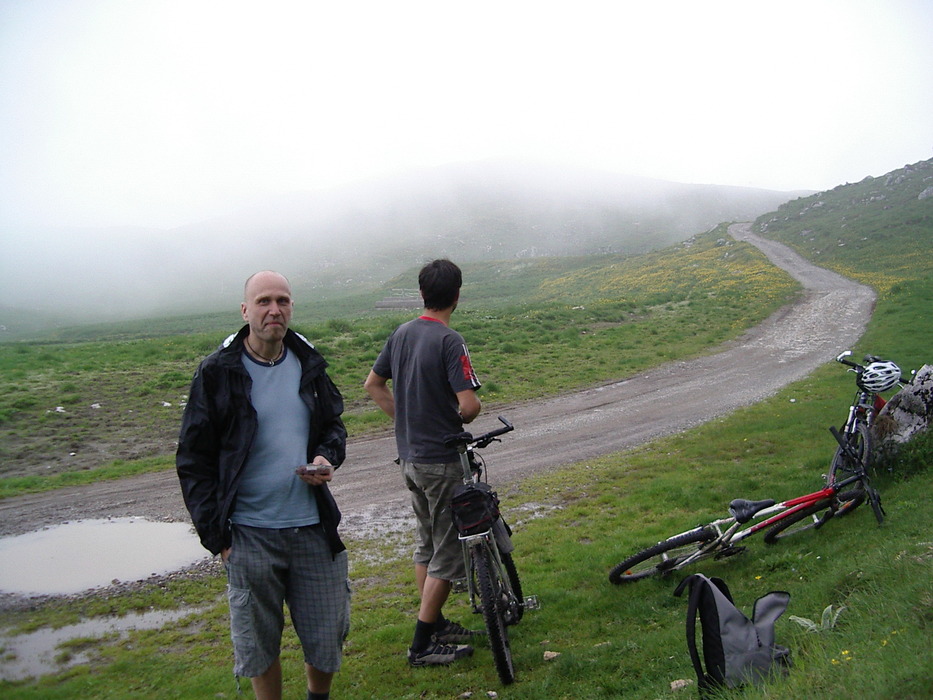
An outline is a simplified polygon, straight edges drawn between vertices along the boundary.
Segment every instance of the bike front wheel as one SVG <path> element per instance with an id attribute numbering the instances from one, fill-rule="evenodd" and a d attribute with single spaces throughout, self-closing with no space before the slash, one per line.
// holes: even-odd
<path id="1" fill-rule="evenodd" d="M 490 552 L 483 546 L 477 546 L 472 549 L 472 554 L 477 587 L 482 607 L 482 612 L 487 632 L 489 645 L 493 654 L 496 670 L 501 682 L 505 685 L 511 684 L 515 680 L 514 668 L 505 620 L 506 607 L 508 598 L 508 589 Z"/>
<path id="2" fill-rule="evenodd" d="M 850 452 L 839 446 L 836 451 L 830 469 L 830 482 L 846 477 L 837 473 L 841 471 L 845 474 L 855 474 L 861 467 L 867 473 L 871 465 L 872 447 L 872 440 L 869 426 L 860 419 L 852 432 L 844 434 L 844 439 L 856 457 L 857 461 L 850 456 Z"/>
<path id="3" fill-rule="evenodd" d="M 690 556 L 696 554 L 703 544 L 713 539 L 716 534 L 705 528 L 699 528 L 694 530 L 672 537 L 638 553 L 621 562 L 610 571 L 609 579 L 614 585 L 633 581 L 656 575 L 663 575 L 669 573 Z M 711 556 L 712 551 L 698 556 L 697 560 Z"/>
<path id="4" fill-rule="evenodd" d="M 834 516 L 833 499 L 825 499 L 791 514 L 781 519 L 764 534 L 764 541 L 769 544 L 773 544 L 779 540 L 807 530 L 820 528 L 829 518 Z"/>

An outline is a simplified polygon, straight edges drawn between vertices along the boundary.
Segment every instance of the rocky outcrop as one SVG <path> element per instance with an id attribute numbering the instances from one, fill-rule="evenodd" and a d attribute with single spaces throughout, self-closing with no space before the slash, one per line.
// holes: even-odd
<path id="1" fill-rule="evenodd" d="M 911 382 L 893 397 L 879 413 L 873 428 L 876 454 L 882 459 L 889 458 L 897 452 L 900 446 L 908 442 L 922 432 L 928 429 L 933 418 L 933 365 L 924 365 L 916 374 Z"/>

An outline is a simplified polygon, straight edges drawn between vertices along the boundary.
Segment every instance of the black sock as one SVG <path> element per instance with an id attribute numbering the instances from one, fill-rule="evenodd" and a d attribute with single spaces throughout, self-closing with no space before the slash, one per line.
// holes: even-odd
<path id="1" fill-rule="evenodd" d="M 329 700 L 329 692 L 323 693 L 315 693 L 309 690 L 307 696 L 307 700 Z"/>
<path id="2" fill-rule="evenodd" d="M 435 631 L 437 624 L 433 623 L 424 622 L 419 619 L 416 623 L 415 631 L 413 641 L 411 647 L 413 651 L 418 652 L 425 650 L 431 642 L 431 638 Z"/>

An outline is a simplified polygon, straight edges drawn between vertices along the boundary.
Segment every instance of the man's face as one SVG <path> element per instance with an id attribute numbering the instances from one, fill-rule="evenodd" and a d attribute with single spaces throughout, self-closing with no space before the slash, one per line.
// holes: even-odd
<path id="1" fill-rule="evenodd" d="M 264 342 L 277 342 L 285 336 L 293 312 L 293 302 L 289 285 L 282 276 L 274 273 L 264 272 L 257 275 L 250 281 L 246 289 L 245 300 L 241 305 L 242 316 L 249 325 L 251 335 Z"/>

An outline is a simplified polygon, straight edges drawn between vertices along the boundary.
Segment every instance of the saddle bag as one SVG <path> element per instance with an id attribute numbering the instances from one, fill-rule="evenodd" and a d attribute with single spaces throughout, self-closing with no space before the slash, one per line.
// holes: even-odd
<path id="1" fill-rule="evenodd" d="M 451 510 L 453 522 L 461 536 L 478 534 L 490 529 L 499 518 L 500 514 L 498 496 L 487 483 L 479 482 L 458 486 L 451 500 Z"/>
<path id="2" fill-rule="evenodd" d="M 773 591 L 757 599 L 753 608 L 753 616 L 750 621 L 735 605 L 726 583 L 719 578 L 708 578 L 701 573 L 685 577 L 673 594 L 679 597 L 686 588 L 690 588 L 686 624 L 686 634 L 688 650 L 696 672 L 701 697 L 718 688 L 732 688 L 748 683 L 756 685 L 774 675 L 785 675 L 790 665 L 790 651 L 785 647 L 775 644 L 774 624 L 787 607 L 790 597 L 787 592 Z M 696 641 L 696 616 L 700 618 L 704 667 L 700 659 Z"/>

